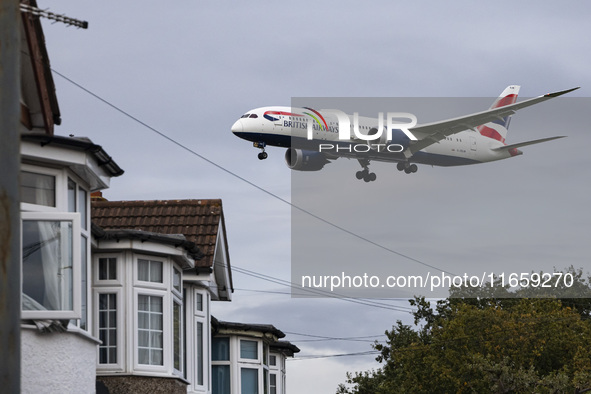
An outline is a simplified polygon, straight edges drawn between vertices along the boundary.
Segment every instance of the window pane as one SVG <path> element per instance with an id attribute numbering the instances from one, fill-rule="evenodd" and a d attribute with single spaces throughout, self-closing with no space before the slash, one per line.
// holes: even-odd
<path id="1" fill-rule="evenodd" d="M 245 368 L 241 368 L 241 394 L 258 394 L 258 370 L 256 369 Z"/>
<path id="2" fill-rule="evenodd" d="M 174 368 L 182 372 L 181 363 L 182 354 L 181 339 L 181 305 L 175 302 L 173 304 L 173 337 L 174 359 Z"/>
<path id="3" fill-rule="evenodd" d="M 268 394 L 268 378 L 269 372 L 266 368 L 263 372 L 263 384 L 264 394 Z"/>
<path id="4" fill-rule="evenodd" d="M 150 316 L 150 328 L 153 329 L 161 330 L 162 328 L 162 321 L 161 316 L 160 314 L 152 313 Z"/>
<path id="5" fill-rule="evenodd" d="M 181 292 L 181 273 L 177 269 L 173 269 L 173 288 L 179 292 Z"/>
<path id="6" fill-rule="evenodd" d="M 117 275 L 116 268 L 117 258 L 113 257 L 107 258 L 99 258 L 99 280 L 117 280 Z"/>
<path id="7" fill-rule="evenodd" d="M 138 295 L 138 363 L 150 365 L 163 365 L 162 353 L 163 347 L 163 329 L 162 297 L 142 295 Z"/>
<path id="8" fill-rule="evenodd" d="M 149 261 L 147 260 L 139 259 L 138 262 L 138 279 L 142 281 L 149 281 Z"/>
<path id="9" fill-rule="evenodd" d="M 275 374 L 270 374 L 270 394 L 277 394 L 277 375 Z"/>
<path id="10" fill-rule="evenodd" d="M 99 294 L 99 337 L 103 343 L 99 345 L 99 363 L 106 364 L 113 364 L 117 363 L 117 339 L 116 299 L 117 295 L 114 293 L 110 294 Z"/>
<path id="11" fill-rule="evenodd" d="M 68 212 L 76 212 L 76 186 L 75 182 L 68 178 L 68 190 L 67 194 L 68 200 Z"/>
<path id="12" fill-rule="evenodd" d="M 197 293 L 196 296 L 196 307 L 197 311 L 203 311 L 203 295 L 199 293 Z"/>
<path id="13" fill-rule="evenodd" d="M 272 355 L 270 357 L 270 365 L 272 366 L 276 366 L 276 356 Z"/>
<path id="14" fill-rule="evenodd" d="M 21 201 L 27 203 L 55 207 L 55 177 L 50 175 L 40 174 L 23 171 L 21 173 L 21 185 L 20 189 L 21 193 Z"/>
<path id="15" fill-rule="evenodd" d="M 225 337 L 220 338 L 212 338 L 212 361 L 225 361 L 229 360 L 229 338 Z"/>
<path id="16" fill-rule="evenodd" d="M 258 346 L 258 342 L 254 341 L 241 340 L 240 343 L 240 357 L 246 359 L 258 359 L 258 354 L 257 350 Z"/>
<path id="17" fill-rule="evenodd" d="M 231 394 L 230 385 L 230 365 L 212 365 L 212 394 Z"/>
<path id="18" fill-rule="evenodd" d="M 163 352 L 164 351 L 160 350 L 155 349 L 157 350 L 152 350 L 150 351 L 151 361 L 151 365 L 163 365 Z"/>
<path id="19" fill-rule="evenodd" d="M 163 283 L 162 274 L 162 261 L 155 261 L 140 259 L 138 259 L 138 279 L 142 281 L 152 282 L 157 283 Z"/>
<path id="20" fill-rule="evenodd" d="M 73 277 L 72 273 L 74 261 L 73 256 L 73 237 L 72 223 L 68 221 L 47 221 L 23 220 L 22 231 L 23 291 L 23 310 L 73 310 Z"/>
<path id="21" fill-rule="evenodd" d="M 151 299 L 150 307 L 150 311 L 155 312 L 162 312 L 162 297 L 150 297 Z"/>
<path id="22" fill-rule="evenodd" d="M 268 354 L 269 348 L 267 344 L 263 343 L 263 363 L 264 365 L 268 365 Z"/>
<path id="23" fill-rule="evenodd" d="M 150 261 L 150 280 L 151 282 L 155 282 L 162 283 L 162 262 Z"/>
<path id="24" fill-rule="evenodd" d="M 149 354 L 149 350 L 147 349 L 139 348 L 138 353 L 138 363 L 141 364 L 149 364 L 149 358 L 150 360 Z"/>
<path id="25" fill-rule="evenodd" d="M 117 273 L 116 269 L 117 259 L 115 258 L 109 258 L 108 261 L 108 271 L 109 269 L 108 279 L 115 280 L 117 279 Z"/>
<path id="26" fill-rule="evenodd" d="M 197 385 L 203 385 L 203 381 L 204 371 L 203 372 L 204 365 L 204 361 L 203 356 L 204 358 L 203 343 L 203 323 L 197 322 Z"/>
<path id="27" fill-rule="evenodd" d="M 149 311 L 149 296 L 141 295 L 139 295 L 138 298 L 138 309 L 141 311 Z"/>
<path id="28" fill-rule="evenodd" d="M 162 348 L 162 333 L 160 332 L 150 332 L 150 346 L 153 348 Z"/>
<path id="29" fill-rule="evenodd" d="M 145 329 L 149 328 L 149 314 L 145 313 L 139 313 L 138 316 L 138 327 L 141 328 L 145 328 Z"/>
<path id="30" fill-rule="evenodd" d="M 140 330 L 138 333 L 138 345 L 142 347 L 148 347 L 149 345 L 149 333 L 148 331 Z"/>
<path id="31" fill-rule="evenodd" d="M 87 293 L 88 289 L 87 280 L 87 271 L 88 273 L 87 260 L 88 242 L 86 237 L 82 236 L 80 237 L 81 245 L 81 262 L 80 260 L 81 266 L 81 313 L 80 328 L 87 330 L 87 316 L 88 310 Z"/>
<path id="32" fill-rule="evenodd" d="M 81 228 L 83 229 L 87 229 L 87 191 L 79 187 L 78 190 L 78 212 L 80 212 L 81 218 Z"/>

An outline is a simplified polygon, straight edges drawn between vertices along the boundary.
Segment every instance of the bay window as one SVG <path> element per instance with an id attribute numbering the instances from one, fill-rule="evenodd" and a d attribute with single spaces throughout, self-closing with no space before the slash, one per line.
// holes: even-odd
<path id="1" fill-rule="evenodd" d="M 22 318 L 27 319 L 54 319 L 67 320 L 83 329 L 87 329 L 89 288 L 88 283 L 88 264 L 90 252 L 89 207 L 88 191 L 77 176 L 65 169 L 56 169 L 39 165 L 23 164 L 20 177 L 22 232 Z"/>

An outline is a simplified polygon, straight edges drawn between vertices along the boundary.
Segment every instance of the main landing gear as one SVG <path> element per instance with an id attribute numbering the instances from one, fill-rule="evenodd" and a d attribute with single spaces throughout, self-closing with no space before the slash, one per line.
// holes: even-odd
<path id="1" fill-rule="evenodd" d="M 370 164 L 369 160 L 361 159 L 358 160 L 363 169 L 364 170 L 357 171 L 356 176 L 356 178 L 360 180 L 362 179 L 366 182 L 371 182 L 376 180 L 377 179 L 377 175 L 369 170 L 369 164 Z"/>
<path id="2" fill-rule="evenodd" d="M 268 156 L 268 155 L 265 151 L 266 143 L 264 142 L 254 142 L 253 145 L 256 148 L 258 148 L 262 150 L 258 155 L 258 159 L 260 160 L 263 160 L 267 158 Z"/>
<path id="3" fill-rule="evenodd" d="M 397 165 L 397 169 L 400 171 L 404 171 L 406 174 L 415 173 L 419 170 L 416 164 L 411 164 L 407 162 L 398 162 Z"/>

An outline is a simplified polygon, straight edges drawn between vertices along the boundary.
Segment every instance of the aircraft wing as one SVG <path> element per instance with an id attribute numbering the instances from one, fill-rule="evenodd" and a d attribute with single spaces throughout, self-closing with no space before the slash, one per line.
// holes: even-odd
<path id="1" fill-rule="evenodd" d="M 579 88 L 579 87 L 547 94 L 512 104 L 455 118 L 416 126 L 416 127 L 409 129 L 418 141 L 412 142 L 405 154 L 411 155 L 443 139 L 448 136 L 465 130 L 474 129 L 479 126 L 500 118 L 514 114 L 517 110 L 528 107 L 547 100 L 566 94 Z"/>

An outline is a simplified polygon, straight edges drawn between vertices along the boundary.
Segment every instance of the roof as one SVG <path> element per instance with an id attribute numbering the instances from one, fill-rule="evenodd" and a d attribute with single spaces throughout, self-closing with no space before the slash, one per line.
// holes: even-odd
<path id="1" fill-rule="evenodd" d="M 288 341 L 277 341 L 277 342 L 270 345 L 271 351 L 277 351 L 286 355 L 287 356 L 289 356 L 293 357 L 294 353 L 299 353 L 300 349 L 295 345 Z"/>
<path id="2" fill-rule="evenodd" d="M 212 327 L 216 333 L 222 330 L 242 331 L 246 333 L 249 332 L 253 332 L 265 334 L 269 333 L 273 335 L 278 338 L 286 337 L 284 333 L 272 325 L 270 324 L 255 324 L 245 323 L 231 322 L 221 321 L 212 316 Z M 277 345 L 275 343 L 273 346 Z"/>
<path id="3" fill-rule="evenodd" d="M 32 106 L 31 110 L 41 112 L 42 116 L 42 124 L 35 124 L 30 126 L 43 128 L 46 134 L 53 135 L 54 125 L 58 125 L 62 122 L 48 55 L 45 43 L 45 39 L 40 21 L 39 16 L 29 12 L 21 12 L 22 28 L 24 32 L 22 39 L 27 41 L 25 46 L 21 44 L 22 62 L 30 64 L 26 67 L 23 63 L 22 74 L 23 78 L 35 79 L 37 98 L 33 99 L 28 89 L 24 89 L 23 96 L 29 96 L 28 105 Z M 37 7 L 37 0 L 21 0 L 21 3 L 29 5 L 33 7 Z M 20 108 L 28 113 L 29 109 Z"/>
<path id="4" fill-rule="evenodd" d="M 111 230 L 105 230 L 99 227 L 96 223 L 92 223 L 92 232 L 95 237 L 100 240 L 113 240 L 118 241 L 122 239 L 146 241 L 151 241 L 163 244 L 171 245 L 175 247 L 182 247 L 192 259 L 196 260 L 204 256 L 194 242 L 188 241 L 186 239 L 182 234 L 170 234 L 154 233 L 145 231 L 125 229 Z"/>
<path id="5" fill-rule="evenodd" d="M 190 200 L 111 201 L 92 201 L 92 219 L 95 224 L 106 230 L 127 229 L 166 234 L 183 234 L 187 240 L 196 244 L 204 257 L 197 261 L 195 267 L 212 269 L 218 233 L 222 236 L 220 240 L 222 248 L 228 249 L 221 199 L 192 199 Z M 228 255 L 227 262 L 229 272 L 229 259 Z"/>
<path id="6" fill-rule="evenodd" d="M 116 162 L 104 150 L 101 146 L 95 144 L 89 139 L 85 137 L 69 137 L 54 135 L 50 135 L 42 133 L 21 133 L 21 140 L 39 144 L 43 146 L 51 145 L 90 153 L 94 158 L 100 167 L 113 177 L 117 177 L 123 174 L 124 170 L 120 168 Z"/>

